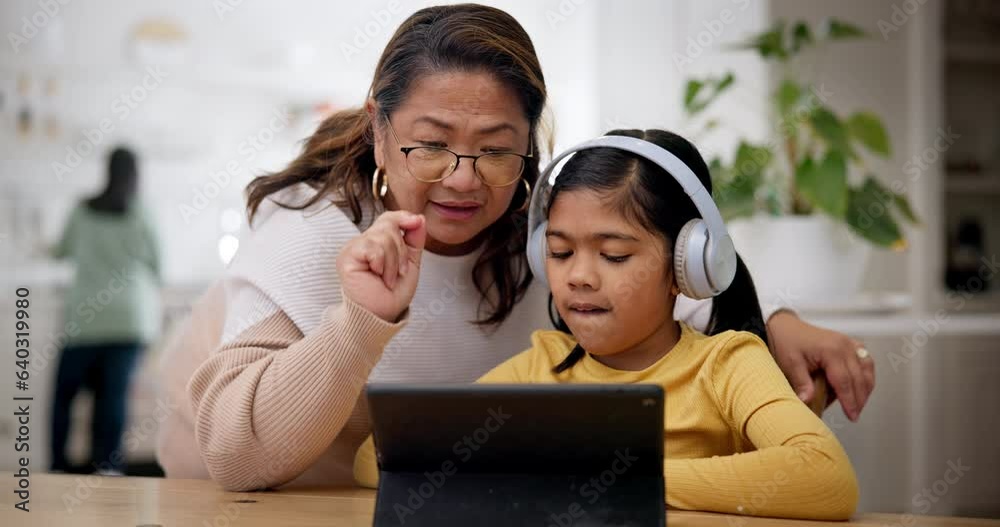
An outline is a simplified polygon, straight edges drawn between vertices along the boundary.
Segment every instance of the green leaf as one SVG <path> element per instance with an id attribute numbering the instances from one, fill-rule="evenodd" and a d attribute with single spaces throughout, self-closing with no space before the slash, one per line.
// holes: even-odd
<path id="1" fill-rule="evenodd" d="M 826 107 L 819 107 L 810 114 L 809 121 L 816 134 L 825 140 L 830 147 L 850 155 L 850 150 L 847 137 L 847 130 L 837 117 Z"/>
<path id="2" fill-rule="evenodd" d="M 921 223 L 919 219 L 915 214 L 906 196 L 900 193 L 898 193 L 893 195 L 895 204 L 904 218 L 906 218 L 910 223 L 919 225 Z"/>
<path id="3" fill-rule="evenodd" d="M 770 161 L 772 152 L 765 147 L 759 147 L 741 142 L 731 167 L 724 165 L 718 157 L 714 157 L 708 164 L 713 183 L 713 197 L 724 219 L 728 221 L 735 218 L 752 216 L 757 209 L 756 195 L 762 181 L 761 173 Z"/>
<path id="4" fill-rule="evenodd" d="M 799 193 L 814 206 L 836 218 L 844 218 L 848 204 L 847 166 L 844 155 L 840 151 L 832 150 L 818 164 L 808 157 L 800 164 L 796 172 L 796 183 Z"/>
<path id="5" fill-rule="evenodd" d="M 727 89 L 734 84 L 735 76 L 730 72 L 728 72 L 720 78 L 711 77 L 701 80 L 689 80 L 685 88 L 684 105 L 686 113 L 690 116 L 694 116 L 703 110 L 715 100 Z"/>
<path id="6" fill-rule="evenodd" d="M 703 81 L 692 79 L 687 82 L 685 91 L 684 102 L 684 107 L 687 113 L 692 113 L 693 103 L 698 93 L 704 85 Z"/>
<path id="7" fill-rule="evenodd" d="M 868 174 L 862 186 L 867 187 L 869 192 L 878 197 L 879 201 L 898 210 L 908 222 L 918 224 L 919 220 L 913 211 L 908 200 L 903 194 L 894 192 L 881 183 L 873 174 Z"/>
<path id="8" fill-rule="evenodd" d="M 715 87 L 715 92 L 720 93 L 727 89 L 734 83 L 735 77 L 732 72 L 727 72 L 717 83 Z"/>
<path id="9" fill-rule="evenodd" d="M 849 191 L 848 207 L 846 217 L 848 225 L 858 234 L 880 246 L 898 248 L 906 245 L 898 225 L 890 213 L 890 204 L 891 194 L 886 194 L 883 187 L 873 178 L 869 177 L 859 189 L 853 189 Z"/>
<path id="10" fill-rule="evenodd" d="M 755 189 L 761 183 L 763 179 L 762 175 L 764 170 L 771 162 L 773 158 L 773 154 L 771 150 L 765 146 L 758 146 L 745 142 L 741 142 L 735 155 L 732 169 L 733 177 L 737 180 L 744 180 Z"/>
<path id="11" fill-rule="evenodd" d="M 783 44 L 783 38 L 785 30 L 785 22 L 779 19 L 770 30 L 754 35 L 748 41 L 736 47 L 743 49 L 754 49 L 765 59 L 773 57 L 783 62 L 787 59 L 789 55 Z"/>
<path id="12" fill-rule="evenodd" d="M 769 188 L 765 190 L 764 201 L 764 208 L 771 216 L 779 216 L 783 213 L 781 202 L 779 198 L 779 193 L 773 188 Z"/>
<path id="13" fill-rule="evenodd" d="M 890 156 L 890 146 L 888 136 L 883 124 L 877 116 L 868 112 L 859 112 L 854 114 L 848 119 L 846 124 L 851 136 L 857 140 L 870 150 L 885 157 Z"/>
<path id="14" fill-rule="evenodd" d="M 867 33 L 859 27 L 835 18 L 831 18 L 824 21 L 826 28 L 825 34 L 827 39 L 836 40 L 867 37 Z"/>
<path id="15" fill-rule="evenodd" d="M 781 116 L 786 116 L 793 110 L 800 99 L 802 95 L 802 90 L 799 84 L 789 79 L 785 79 L 781 84 L 775 94 L 775 99 Z"/>
<path id="16" fill-rule="evenodd" d="M 713 193 L 713 198 L 717 205 L 724 221 L 729 221 L 736 218 L 752 216 L 756 210 L 755 197 L 749 186 L 743 185 L 723 185 Z"/>
<path id="17" fill-rule="evenodd" d="M 717 188 L 721 185 L 725 183 L 730 179 L 727 168 L 722 163 L 720 157 L 714 156 L 708 163 L 710 178 L 713 184 L 713 188 Z"/>
<path id="18" fill-rule="evenodd" d="M 885 186 L 872 174 L 867 174 L 866 178 L 862 185 L 871 187 L 871 191 L 877 195 L 882 202 L 889 203 L 891 199 L 892 192 Z"/>
<path id="19" fill-rule="evenodd" d="M 791 43 L 791 51 L 793 54 L 798 52 L 804 47 L 814 42 L 811 31 L 808 25 L 803 22 L 799 22 L 793 25 Z"/>

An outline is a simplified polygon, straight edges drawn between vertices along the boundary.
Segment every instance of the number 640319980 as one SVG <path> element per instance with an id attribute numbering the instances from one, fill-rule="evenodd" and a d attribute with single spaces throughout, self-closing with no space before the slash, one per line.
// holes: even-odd
<path id="1" fill-rule="evenodd" d="M 28 320 L 30 316 L 28 309 L 30 305 L 29 297 L 30 291 L 26 288 L 18 288 L 15 292 L 16 297 L 15 304 L 16 309 L 15 314 L 15 335 L 16 357 L 19 359 L 27 359 L 30 353 L 29 348 L 30 326 Z"/>

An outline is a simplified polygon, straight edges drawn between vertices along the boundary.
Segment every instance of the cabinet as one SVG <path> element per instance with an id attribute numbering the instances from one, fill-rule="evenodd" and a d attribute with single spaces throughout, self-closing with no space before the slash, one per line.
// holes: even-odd
<path id="1" fill-rule="evenodd" d="M 1000 162 L 1000 98 L 996 97 L 1000 76 L 1000 4 L 975 0 L 958 0 L 944 4 L 939 30 L 942 60 L 940 64 L 943 119 L 939 134 L 931 145 L 919 153 L 915 161 L 925 163 L 935 157 L 942 157 L 943 175 L 943 256 L 944 274 L 943 295 L 953 297 L 956 290 L 968 297 L 968 311 L 1000 312 L 1000 280 L 996 256 L 1000 250 Z"/>

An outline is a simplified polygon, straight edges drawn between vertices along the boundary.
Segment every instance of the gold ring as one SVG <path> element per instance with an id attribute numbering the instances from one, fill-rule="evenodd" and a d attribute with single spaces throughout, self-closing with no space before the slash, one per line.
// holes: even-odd
<path id="1" fill-rule="evenodd" d="M 864 360 L 870 358 L 870 354 L 868 350 L 865 348 L 861 347 L 856 350 L 856 354 L 859 359 Z"/>

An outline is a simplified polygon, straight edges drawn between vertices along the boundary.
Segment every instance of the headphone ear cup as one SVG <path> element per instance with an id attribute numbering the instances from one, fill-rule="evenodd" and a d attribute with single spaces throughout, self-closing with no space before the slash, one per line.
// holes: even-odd
<path id="1" fill-rule="evenodd" d="M 548 286 L 547 278 L 545 270 L 545 261 L 547 249 L 547 245 L 545 237 L 545 233 L 547 229 L 547 221 L 542 221 L 534 230 L 529 232 L 528 241 L 526 248 L 526 255 L 529 266 L 535 278 L 541 281 L 542 285 Z"/>
<path id="2" fill-rule="evenodd" d="M 673 263 L 675 279 L 681 292 L 686 296 L 693 299 L 703 299 L 715 296 L 706 272 L 705 261 L 705 250 L 708 239 L 707 225 L 700 219 L 693 219 L 685 224 L 679 233 L 674 248 L 674 259 Z"/>

